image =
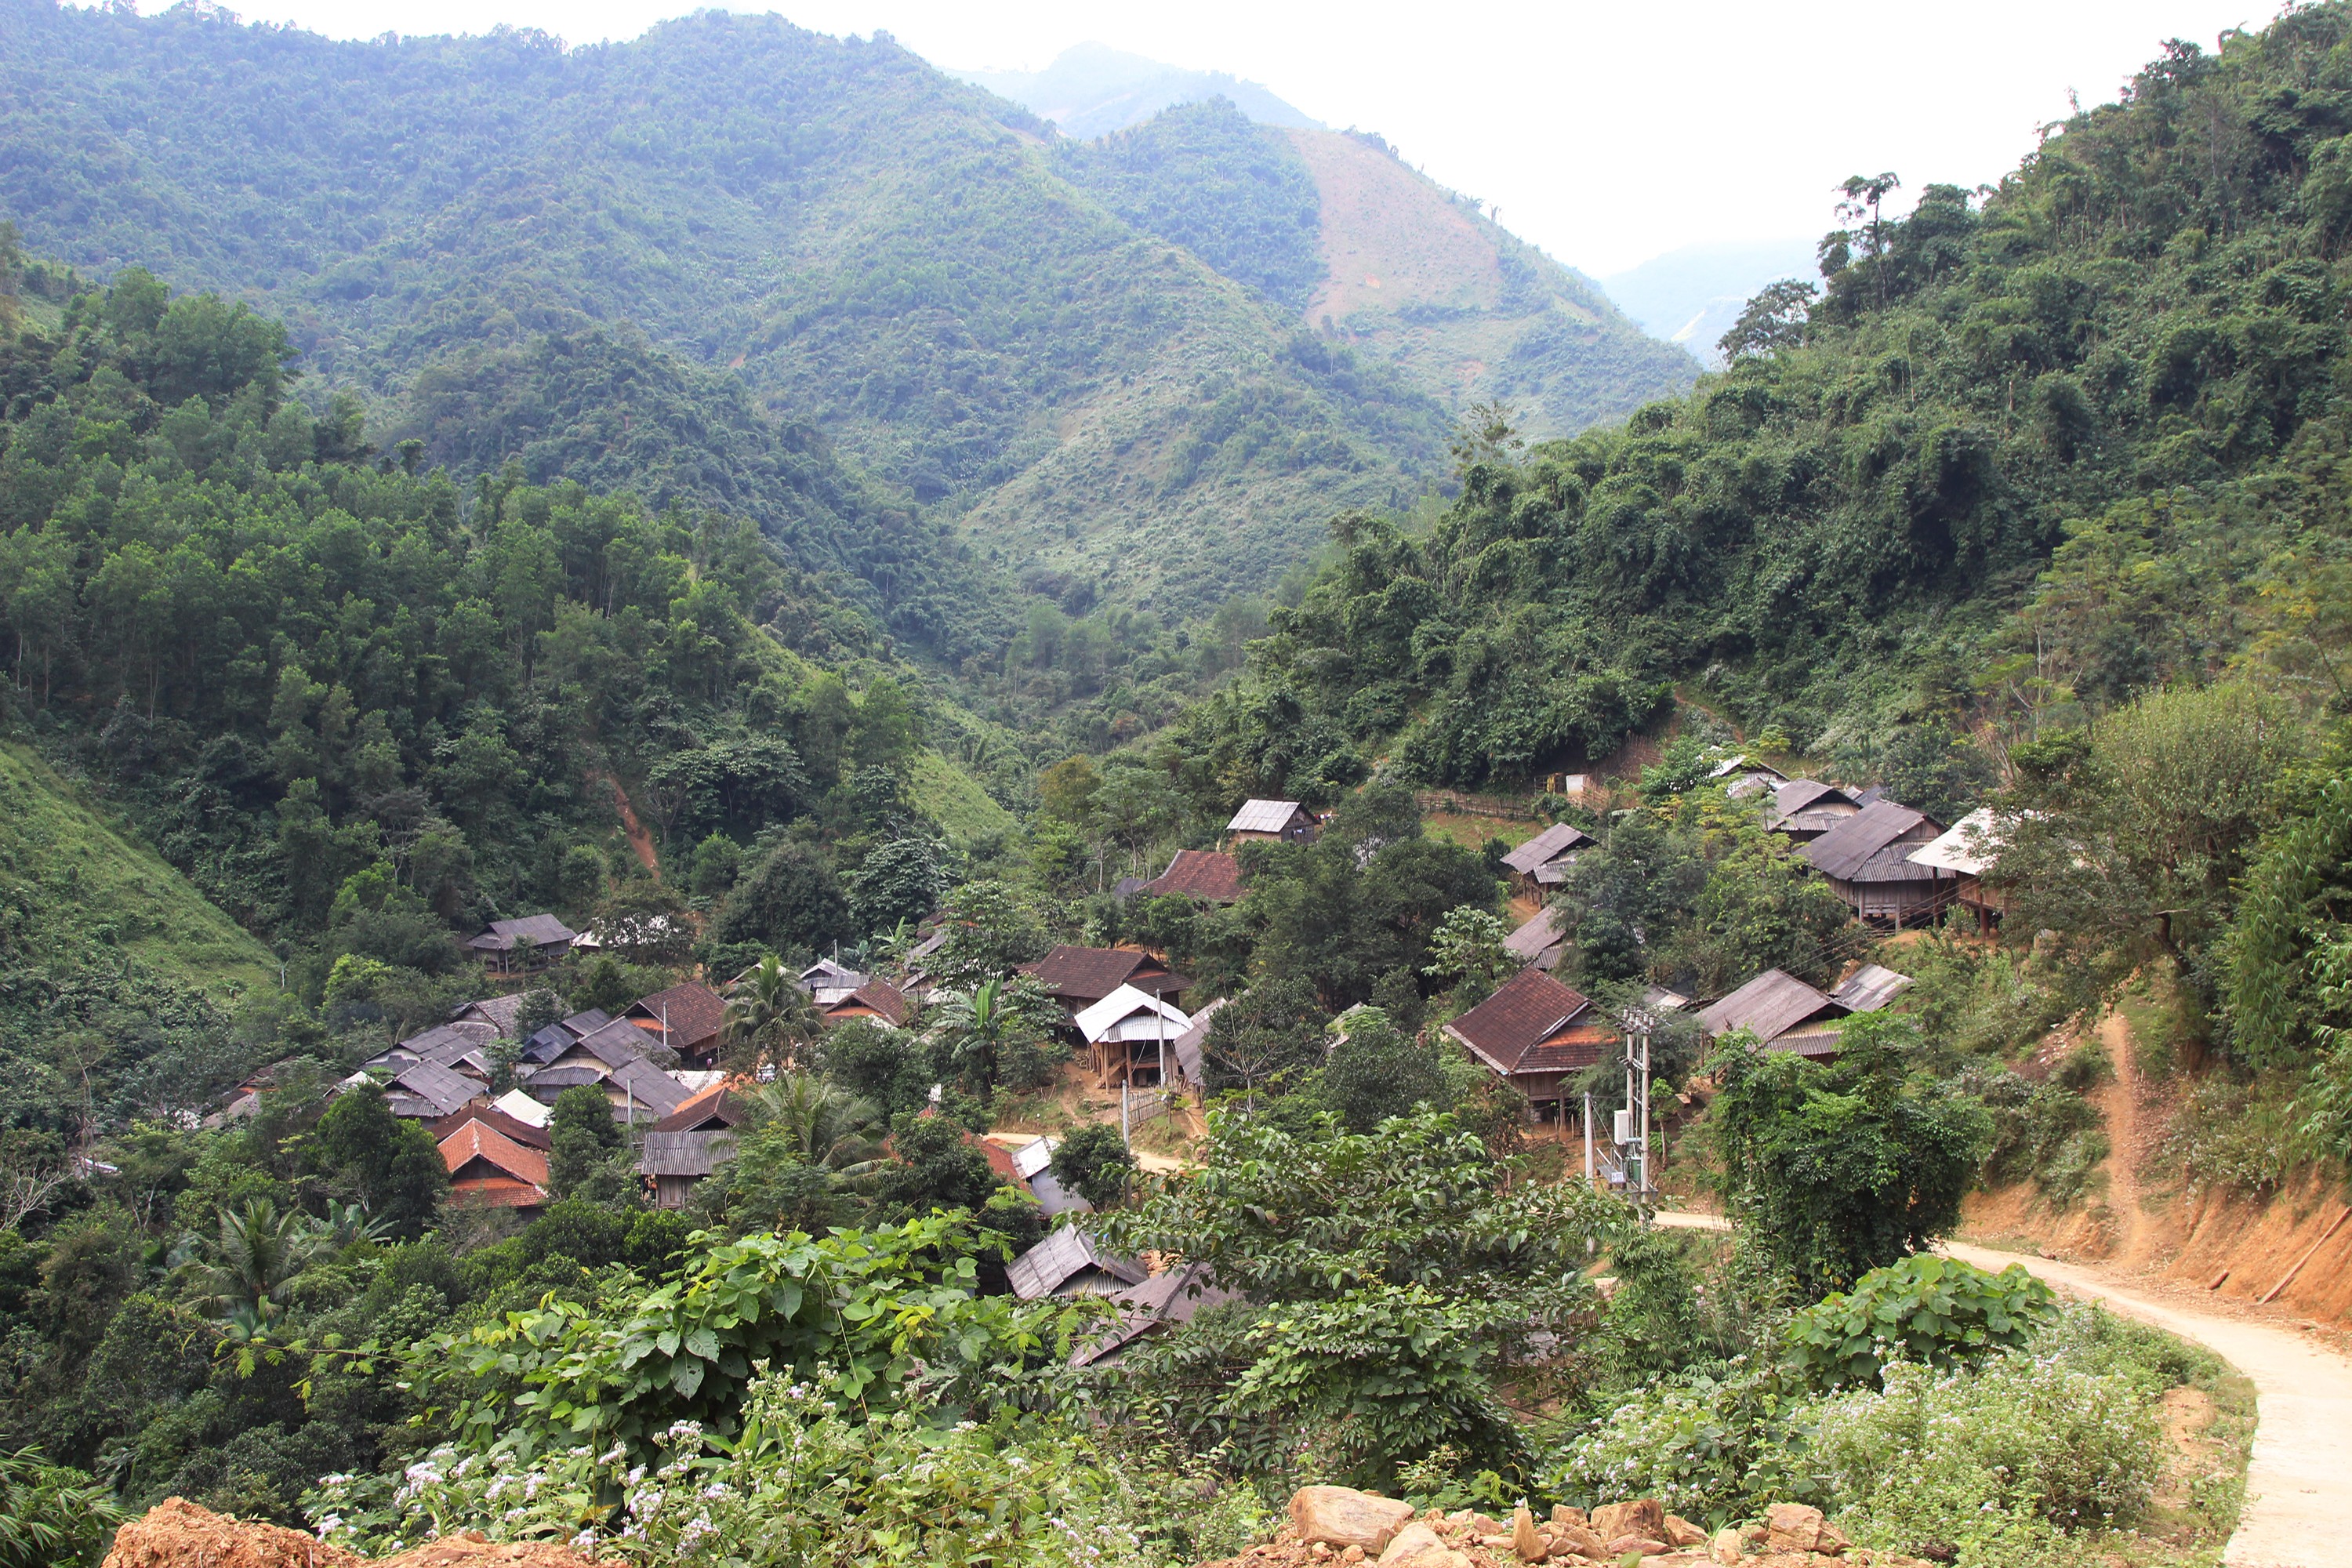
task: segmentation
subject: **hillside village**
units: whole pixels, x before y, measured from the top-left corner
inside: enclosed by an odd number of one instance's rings
[[[866,1568],[886,1563],[1168,1568],[2320,1568],[2352,1513],[2352,0],[2315,0],[2205,47],[2177,40],[2011,169],[1846,178],[1811,274],[1770,284],[1697,365],[1373,132],[1263,124],[1213,99],[1082,140],[903,47],[713,10],[576,50],[536,33],[341,42],[224,12],[0,4],[0,1568]]]

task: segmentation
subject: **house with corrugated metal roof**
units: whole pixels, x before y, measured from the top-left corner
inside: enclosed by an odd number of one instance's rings
[[[1311,842],[1317,831],[1317,820],[1297,802],[1253,799],[1244,802],[1227,825],[1227,834],[1234,842]]]
[[[1864,806],[1857,795],[1840,787],[1810,778],[1786,782],[1777,790],[1767,827],[1800,844],[1820,838],[1844,819],[1859,814]]]
[[[1547,906],[1510,933],[1504,941],[1504,951],[1518,963],[1549,972],[1556,971],[1565,955],[1567,940],[1555,912]]]
[[[1910,853],[1912,863],[1951,875],[1954,900],[1975,916],[1980,934],[1991,934],[2008,908],[2006,892],[1985,884],[1984,878],[1992,871],[2013,829],[2013,823],[2000,820],[1990,807],[1974,810],[1936,839]]]
[[[1168,1075],[1161,1068],[1175,1038],[1192,1027],[1192,1018],[1172,1004],[1131,984],[1123,984],[1108,996],[1075,1014],[1073,1024],[1083,1040],[1093,1049],[1097,1081],[1141,1087],[1160,1087]]]
[[[1073,1226],[1055,1230],[1012,1262],[1006,1275],[1014,1295],[1024,1301],[1052,1296],[1105,1294],[1141,1283],[1150,1275],[1136,1262],[1104,1253],[1082,1231]]]
[[[652,1184],[655,1207],[672,1210],[684,1207],[691,1197],[693,1188],[734,1157],[737,1134],[730,1129],[666,1131],[656,1129],[644,1133],[636,1171]]]
[[[1715,1038],[1741,1030],[1750,1031],[1765,1048],[1816,1058],[1834,1057],[1839,1044],[1839,1023],[1853,1010],[1785,970],[1775,968],[1763,972],[1698,1013],[1699,1022]]]
[[[550,912],[511,920],[493,921],[466,945],[482,958],[493,973],[512,973],[543,966],[564,956],[578,935]]]
[[[1571,824],[1559,822],[1503,856],[1503,864],[1510,872],[1516,890],[1541,898],[1565,881],[1569,869],[1579,854],[1595,842],[1591,835]]]
[[[1931,917],[1951,900],[1956,881],[1952,874],[1911,859],[1914,852],[1941,836],[1944,826],[1923,813],[1882,797],[1840,821],[1819,837],[1797,849],[1863,920],[1892,921],[1895,928]]]

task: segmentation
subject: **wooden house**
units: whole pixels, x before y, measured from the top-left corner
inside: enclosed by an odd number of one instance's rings
[[[1204,903],[1224,905],[1239,903],[1244,896],[1239,861],[1230,853],[1198,850],[1179,850],[1160,876],[1141,884],[1134,890],[1147,897],[1180,897]]]
[[[1014,1295],[1022,1300],[1034,1300],[1049,1296],[1106,1294],[1140,1283],[1149,1277],[1146,1270],[1133,1261],[1101,1253],[1083,1231],[1072,1226],[1055,1230],[1011,1263],[1006,1275]]]
[[[388,1106],[395,1116],[428,1121],[448,1116],[488,1096],[484,1083],[436,1062],[415,1061],[396,1074],[386,1088]]]
[[[1571,1084],[1583,1071],[1616,1053],[1620,1037],[1614,1023],[1588,998],[1532,965],[1519,972],[1485,1001],[1444,1026],[1444,1033],[1465,1048],[1473,1058],[1526,1096],[1534,1117],[1566,1127]]]
[[[1763,972],[1700,1012],[1699,1020],[1711,1037],[1719,1037],[1743,1029],[1751,1031],[1764,1048],[1819,1058],[1833,1058],[1838,1050],[1841,1021],[1851,1014],[1852,1008],[1795,976],[1777,968]]]
[[[1890,921],[1899,930],[1904,924],[1930,918],[1950,900],[1954,888],[1954,874],[1912,860],[1913,852],[1941,836],[1943,826],[1918,811],[1882,798],[1842,820],[1818,838],[1799,847],[1799,851],[1863,920]]]
[[[1767,828],[1801,844],[1820,838],[1844,819],[1861,813],[1864,805],[1854,794],[1814,779],[1800,779],[1782,784],[1776,793]]]
[[[1787,781],[1786,775],[1768,763],[1742,753],[1725,757],[1710,767],[1708,775],[1711,781],[1723,784],[1732,798],[1740,799],[1774,791]]]
[[[1503,862],[1511,874],[1514,890],[1541,899],[1565,880],[1569,869],[1579,854],[1594,842],[1591,835],[1569,823],[1554,824],[1503,857]]]
[[[1567,941],[1554,912],[1547,907],[1512,931],[1504,941],[1505,952],[1523,965],[1530,965],[1547,972],[1555,972],[1565,955]]]
[[[1074,1016],[1128,984],[1150,994],[1175,995],[1193,984],[1190,978],[1171,970],[1162,960],[1144,951],[1126,948],[1092,948],[1058,943],[1040,961],[1017,966],[1018,972],[1032,975]]]
[[[828,1026],[857,1018],[870,1018],[896,1028],[904,1026],[913,1010],[908,997],[896,987],[884,981],[870,979],[821,1012],[823,1022]]]
[[[695,1095],[655,1124],[654,1131],[666,1132],[721,1131],[738,1126],[748,1118],[749,1107],[732,1086],[722,1084]]]
[[[614,1021],[603,1009],[590,1009],[545,1026],[523,1042],[519,1057],[519,1062],[536,1066],[548,1065],[567,1051],[575,1042]]]
[[[465,1003],[452,1012],[452,1022],[473,1022],[488,1024],[495,1029],[498,1037],[510,1039],[519,1038],[517,1030],[523,996],[521,991]]]
[[[718,993],[700,982],[689,981],[640,999],[625,1011],[623,1019],[647,1032],[676,1053],[680,1063],[698,1068],[709,1067],[719,1055],[726,1005]]]
[[[437,1142],[449,1175],[449,1202],[458,1206],[510,1208],[525,1218],[534,1215],[548,1203],[548,1155],[544,1150],[521,1142],[483,1118],[468,1118]]]
[[[1106,1299],[1118,1311],[1111,1327],[1096,1331],[1072,1352],[1072,1363],[1082,1366],[1115,1363],[1130,1342],[1162,1327],[1187,1323],[1202,1310],[1239,1299],[1238,1293],[1215,1287],[1208,1265],[1195,1262],[1163,1270],[1136,1284],[1108,1293]]]
[[[470,1019],[438,1026],[401,1040],[362,1064],[362,1071],[396,1074],[421,1062],[444,1067],[487,1083],[492,1072],[490,1051],[499,1036],[492,1025]]]
[[[1243,805],[1229,822],[1226,831],[1231,842],[1308,842],[1316,836],[1317,820],[1297,802],[1252,799]]]
[[[544,966],[564,956],[578,935],[551,914],[542,913],[514,920],[494,921],[466,945],[480,955],[493,973],[518,973]]]
[[[637,1165],[638,1173],[652,1185],[654,1206],[673,1211],[686,1206],[694,1187],[735,1155],[736,1132],[723,1129],[667,1131],[650,1129],[643,1137]]]
[[[1107,1086],[1114,1082],[1158,1088],[1172,1072],[1163,1074],[1163,1059],[1169,1056],[1174,1039],[1192,1027],[1192,1018],[1172,1005],[1131,984],[1123,984],[1108,996],[1079,1011],[1072,1020],[1078,1033],[1094,1052],[1097,1080]]]
[[[820,1010],[839,1002],[866,983],[867,976],[829,958],[821,958],[799,973],[797,982],[801,989],[808,994]]]
[[[1191,1026],[1170,1043],[1171,1055],[1180,1081],[1197,1096],[1206,1089],[1202,1051],[1216,1013],[1228,1005],[1230,998],[1219,997],[1192,1012]]]
[[[1950,876],[1952,893],[1956,903],[1974,916],[1980,934],[1991,934],[2007,910],[2007,892],[1986,885],[1984,877],[1994,869],[2009,832],[1989,808],[1979,808],[1964,817],[1938,837],[1912,852],[1909,858],[1913,863]]]

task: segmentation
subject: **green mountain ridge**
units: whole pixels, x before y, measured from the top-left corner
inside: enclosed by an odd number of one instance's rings
[[[535,482],[593,447],[600,477],[750,509],[805,567],[866,575],[890,627],[956,658],[1009,636],[990,572],[1022,573],[1045,536],[1001,531],[1004,517],[1053,510],[1085,572],[1118,573],[1138,601],[1187,618],[1271,580],[1311,552],[1332,509],[1390,504],[1439,479],[1447,406],[1424,375],[1319,374],[1286,347],[1302,322],[1260,287],[1296,301],[1307,277],[1295,255],[1280,279],[1181,225],[1151,222],[1162,190],[1105,205],[1027,112],[941,75],[887,40],[828,39],[768,18],[705,15],[657,27],[635,43],[566,50],[534,34],[343,44],[183,8],[151,18],[15,0],[0,7],[0,203],[37,248],[102,273],[136,260],[184,287],[214,288],[281,315],[315,377],[381,401],[388,433],[426,437],[431,457],[478,471],[515,455]],[[1279,407],[1295,440],[1272,444],[1209,420],[1170,462],[1097,511],[1094,466],[1060,454],[1127,450],[1138,385],[1160,424],[1236,392],[1248,405]],[[1298,161],[1228,108],[1255,148],[1237,169],[1231,126],[1141,180],[1248,195],[1300,192]],[[671,384],[654,433],[637,434],[631,395],[594,364],[538,342],[641,331],[646,381]],[[488,365],[528,395],[485,395],[544,411],[524,421],[449,415],[453,392]],[[1688,374],[1633,360],[1630,384],[1573,418],[1619,414]],[[937,551],[908,518],[971,519],[972,562]],[[872,482],[814,470],[800,430],[814,428]],[[777,428],[761,432],[702,370],[740,378]],[[750,479],[751,472],[807,468],[797,500]],[[716,465],[690,450],[713,427],[735,451]]]

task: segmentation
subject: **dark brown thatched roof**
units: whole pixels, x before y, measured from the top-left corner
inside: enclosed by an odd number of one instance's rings
[[[1222,904],[1238,903],[1244,896],[1239,861],[1232,855],[1215,851],[1179,850],[1161,876],[1142,885],[1138,890],[1155,897],[1180,896]]]

